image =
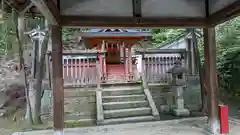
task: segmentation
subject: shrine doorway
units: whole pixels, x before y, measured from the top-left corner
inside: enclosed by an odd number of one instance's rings
[[[121,56],[121,46],[118,44],[108,44],[105,46],[106,54],[106,60],[107,76],[107,80],[110,81],[122,81],[126,80],[126,68],[124,62],[124,56]]]

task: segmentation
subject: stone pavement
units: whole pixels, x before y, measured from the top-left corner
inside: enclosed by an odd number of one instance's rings
[[[65,135],[118,135],[205,135],[210,134],[204,130],[204,126],[206,125],[206,118],[200,117],[202,118],[190,118],[178,120],[164,121],[149,122],[139,123],[126,124],[114,125],[99,126],[93,127],[74,128],[72,129],[65,129],[64,134]],[[240,122],[234,120],[230,120],[230,125],[231,131],[228,135],[239,135],[240,133]],[[53,131],[47,130],[43,131],[38,131],[26,132],[19,135],[53,135]],[[14,134],[17,135],[19,134]]]

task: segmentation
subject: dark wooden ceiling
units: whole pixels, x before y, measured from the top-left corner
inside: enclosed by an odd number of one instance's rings
[[[211,27],[217,24],[221,23],[232,18],[240,14],[240,0],[228,0],[232,2],[227,2],[225,0],[205,0],[205,5],[204,4],[199,5],[201,8],[197,7],[195,3],[204,3],[203,0],[161,0],[161,1],[156,1],[156,0],[132,0],[133,1],[132,7],[127,5],[128,8],[120,8],[119,6],[124,6],[126,0],[112,0],[116,2],[120,2],[119,5],[115,5],[117,7],[113,9],[108,8],[102,8],[110,5],[110,3],[105,3],[110,0],[0,0],[0,1],[4,1],[4,9],[5,11],[10,12],[12,11],[11,8],[13,8],[20,12],[26,11],[26,13],[34,15],[40,15],[40,10],[43,16],[44,15],[49,20],[50,23],[54,25],[70,26],[70,27],[84,26],[84,27]],[[165,3],[170,8],[154,8],[154,10],[149,9],[147,6],[152,6],[146,3],[152,2],[157,2],[158,5],[161,5],[161,2]],[[183,5],[189,6],[190,9],[197,13],[189,12],[188,8],[181,8],[176,5],[176,3],[170,6],[171,3],[175,2],[184,3]],[[37,4],[37,7],[30,3],[32,2]],[[88,7],[94,7],[90,11]],[[58,6],[56,6],[56,1],[60,2],[58,3]],[[121,10],[129,10],[126,12]],[[175,8],[180,8],[178,11]],[[180,9],[183,10],[182,12],[179,11]],[[133,10],[131,14],[130,10]],[[142,2],[143,4],[138,4]],[[206,2],[211,2],[206,4]],[[114,13],[109,11],[114,11]],[[121,15],[126,13],[126,15]],[[100,4],[98,7],[97,4]],[[112,2],[112,4],[115,4]]]
[[[13,11],[11,10],[14,9],[20,12],[24,10],[31,4],[31,0],[0,0],[2,4],[3,1],[4,3],[2,7],[4,8],[4,11],[9,13]],[[26,13],[37,14],[39,14],[39,12],[36,6],[33,5],[29,8],[28,9]]]

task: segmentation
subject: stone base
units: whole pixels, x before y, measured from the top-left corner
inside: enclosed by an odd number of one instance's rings
[[[160,105],[160,112],[170,112],[170,107],[167,105]]]
[[[189,116],[190,114],[189,110],[187,109],[174,109],[173,112],[174,115],[177,116]]]
[[[55,132],[54,130],[54,135],[64,135],[64,132],[61,130],[56,130]]]

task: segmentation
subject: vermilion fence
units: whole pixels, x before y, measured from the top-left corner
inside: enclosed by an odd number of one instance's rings
[[[97,58],[97,53],[95,53],[95,54],[83,57],[81,57],[85,55],[75,55],[75,57],[67,57],[63,57],[63,74],[64,82],[65,86],[94,86],[98,84],[101,79],[102,75],[100,65]],[[164,50],[154,52],[150,51],[145,51],[143,56],[142,54],[143,59],[139,59],[136,63],[141,65],[142,64],[142,60],[144,60],[144,65],[145,67],[140,70],[136,68],[140,66],[139,65],[135,66],[133,64],[133,72],[140,72],[144,73],[147,82],[150,83],[167,83],[172,80],[171,74],[168,74],[167,71],[174,66],[174,62],[177,60],[181,60],[183,65],[185,65],[185,50],[183,51],[184,50],[173,51],[172,49],[168,51],[162,51]],[[136,75],[133,76],[138,76],[138,73],[132,73]],[[68,56],[69,54],[64,55]],[[143,70],[145,71],[140,71]],[[133,79],[136,80],[138,79]]]
[[[64,58],[63,61],[63,76],[65,85],[84,86],[86,86],[97,85],[99,77],[98,74],[97,63],[97,59],[95,58]]]

